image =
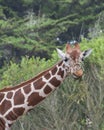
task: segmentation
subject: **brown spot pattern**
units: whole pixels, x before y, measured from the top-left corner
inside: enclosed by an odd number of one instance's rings
[[[0,130],[5,130],[5,122],[1,117],[0,120]]]
[[[38,95],[40,94],[35,92],[31,94],[28,99],[28,106],[34,106],[44,99],[44,98]]]
[[[63,68],[65,68],[65,64],[63,64]]]
[[[19,108],[14,108],[13,110],[15,114],[19,117],[19,116],[23,115],[23,114],[25,110],[25,108],[21,108],[23,107]]]
[[[57,74],[61,76],[62,79],[64,76],[64,71],[60,70],[62,69],[60,68]]]
[[[53,86],[58,87],[60,85],[61,81],[57,80],[56,77],[53,77],[50,81],[50,82]]]
[[[19,105],[24,103],[24,97],[22,93],[21,94],[21,89],[20,89],[15,93],[14,98],[14,105]]]
[[[57,67],[55,67],[55,68],[51,70],[52,74],[52,75],[56,75],[55,74],[57,71]]]
[[[60,63],[57,64],[60,66],[61,66],[63,62],[62,60]]]
[[[44,90],[45,94],[48,94],[53,90],[47,85]]]
[[[40,78],[40,79],[33,83],[35,89],[41,89],[45,84],[46,83],[42,81],[42,78]]]
[[[12,106],[10,101],[4,100],[0,106],[0,113],[3,114],[11,108]]]
[[[25,93],[28,94],[31,90],[31,84],[29,84],[27,85],[23,88]]]
[[[50,73],[48,73],[44,76],[47,80],[51,77]]]
[[[8,92],[7,94],[7,98],[10,99],[12,98],[13,94],[13,92]]]
[[[6,115],[6,119],[9,120],[14,121],[12,120],[16,120],[18,116],[14,113],[11,111],[11,113],[10,111],[8,115]]]
[[[0,103],[4,97],[4,94],[2,93],[0,93]]]

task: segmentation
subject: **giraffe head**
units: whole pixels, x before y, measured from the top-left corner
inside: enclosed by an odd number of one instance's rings
[[[92,49],[89,49],[81,52],[80,48],[79,43],[75,42],[74,46],[72,48],[71,46],[68,42],[66,45],[66,51],[65,53],[63,52],[59,49],[57,49],[57,51],[59,55],[60,58],[64,61],[66,69],[67,69],[67,76],[69,73],[73,75],[73,77],[77,79],[77,78],[81,78],[83,74],[83,65],[82,67],[84,59],[90,55],[92,51]]]

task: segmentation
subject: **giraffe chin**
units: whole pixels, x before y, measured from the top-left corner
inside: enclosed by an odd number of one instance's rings
[[[75,80],[83,79],[82,78],[82,76],[78,76],[74,74],[72,75]]]

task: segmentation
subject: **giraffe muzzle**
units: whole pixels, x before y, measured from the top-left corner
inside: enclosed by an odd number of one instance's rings
[[[73,73],[73,77],[76,79],[82,78],[83,74],[83,70],[81,69],[79,70],[75,73]]]

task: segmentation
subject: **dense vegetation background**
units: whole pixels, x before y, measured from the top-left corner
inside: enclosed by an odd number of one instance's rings
[[[7,86],[11,86],[19,83],[32,77],[41,71],[42,71],[56,63],[59,59],[55,50],[56,46],[64,49],[65,45],[67,41],[75,40],[80,41],[81,48],[82,50],[90,48],[93,48],[93,52],[89,58],[85,62],[84,69],[85,67],[85,74],[82,81],[76,81],[70,77],[65,80],[64,84],[61,85],[59,89],[43,102],[39,105],[32,111],[25,116],[20,119],[13,125],[12,130],[104,130],[104,53],[104,11],[104,2],[97,0],[57,0],[18,0],[0,0],[0,88]]]

